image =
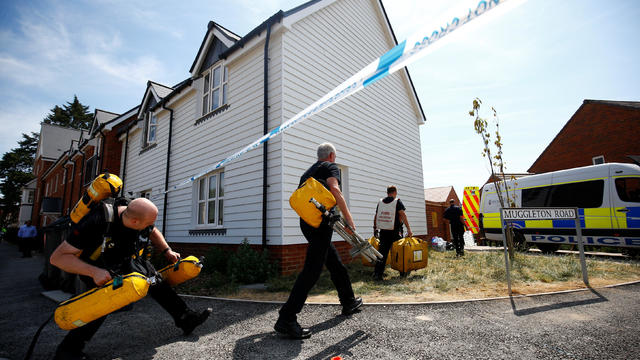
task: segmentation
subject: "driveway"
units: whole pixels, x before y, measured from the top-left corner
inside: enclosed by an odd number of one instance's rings
[[[112,314],[87,347],[86,352],[95,359],[328,359],[337,356],[347,359],[623,359],[640,358],[640,284],[558,294],[474,302],[443,303],[412,305],[364,305],[363,311],[350,317],[340,316],[340,307],[336,305],[306,305],[298,319],[302,325],[312,327],[312,338],[303,341],[291,340],[278,336],[272,329],[280,304],[242,302],[186,297],[188,304],[194,308],[213,307],[214,312],[209,320],[187,337],[182,336],[169,317],[152,299],[146,298],[135,304],[133,310]],[[16,248],[4,242],[0,244],[0,292],[0,358],[23,359],[30,341],[38,328],[54,311],[56,304],[42,296],[37,277],[42,267],[43,257],[22,259]],[[43,330],[34,352],[33,359],[50,359],[66,332],[50,322]]]

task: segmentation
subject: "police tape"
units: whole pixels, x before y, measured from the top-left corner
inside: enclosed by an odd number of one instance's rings
[[[517,2],[521,3],[525,0],[480,0],[475,10],[469,9],[467,14],[461,18],[455,17],[445,27],[432,31],[428,36],[423,32],[419,32],[409,37],[331,91],[320,99],[298,113],[290,119],[237,152],[213,165],[204,169],[195,175],[165,191],[166,193],[190,184],[199,178],[233,161],[249,151],[254,149],[298,123],[372,84],[379,80],[412,63],[426,54],[424,50],[437,41],[450,34],[464,25],[502,4],[509,2],[513,4]]]

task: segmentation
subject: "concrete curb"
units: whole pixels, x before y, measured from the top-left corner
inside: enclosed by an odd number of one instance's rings
[[[533,294],[525,294],[508,296],[485,298],[436,301],[414,302],[365,302],[364,304],[368,306],[376,305],[374,306],[405,305],[415,305],[438,304],[449,304],[473,302],[487,301],[502,300],[514,298],[521,298],[562,294],[585,291],[597,288],[588,287],[578,289],[539,293]],[[255,300],[247,299],[237,299],[229,298],[213,297],[198,295],[179,294],[180,296],[188,298],[204,299],[233,302],[238,302],[270,304],[284,304],[284,301]],[[608,285],[599,288],[611,288],[636,284],[640,283],[640,280],[623,283]],[[306,302],[305,305],[340,305],[340,302]]]

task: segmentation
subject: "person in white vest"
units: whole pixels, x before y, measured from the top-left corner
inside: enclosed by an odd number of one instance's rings
[[[406,209],[401,200],[397,196],[397,187],[392,185],[387,187],[387,197],[379,200],[374,218],[374,235],[379,236],[380,244],[379,251],[384,257],[378,260],[375,265],[373,276],[375,280],[382,280],[387,258],[390,250],[394,242],[401,239],[403,234],[403,223],[407,228],[407,237],[413,236],[405,211]]]

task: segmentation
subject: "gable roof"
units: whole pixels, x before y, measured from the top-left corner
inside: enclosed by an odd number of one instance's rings
[[[51,160],[57,159],[65,150],[72,140],[77,140],[81,137],[83,130],[42,123],[41,128],[36,155],[36,159],[40,157]]]
[[[138,110],[138,119],[142,118],[145,111],[150,107],[154,106],[167,96],[172,93],[174,89],[158,83],[152,81],[148,81],[146,91],[140,106]]]
[[[233,53],[243,48],[249,41],[262,35],[267,28],[272,25],[284,21],[284,26],[289,27],[294,23],[331,4],[338,0],[312,0],[304,3],[287,11],[280,10],[248,33],[244,36],[240,37],[225,28],[214,22],[210,21],[207,27],[207,31],[192,65],[190,71],[192,80],[198,77],[202,66],[214,42],[214,37],[222,41],[227,49],[218,53],[218,59],[226,59]],[[412,97],[421,116],[419,120],[422,124],[426,121],[426,117],[408,70],[405,66],[403,70],[411,87]],[[381,0],[377,0],[380,9],[395,46],[398,42],[384,7]],[[234,42],[229,45],[228,41]]]
[[[450,194],[453,189],[453,186],[447,186],[443,187],[439,187],[431,188],[424,189],[424,194],[426,202],[427,201],[441,203],[447,202]]]
[[[577,121],[578,116],[577,115],[581,113],[586,105],[594,104],[595,105],[604,105],[620,107],[631,109],[635,110],[640,109],[640,102],[628,101],[597,100],[585,99],[581,105],[547,146],[540,154],[532,164],[528,170],[530,173],[534,169],[539,161],[541,161],[554,143],[558,140],[561,134],[575,121]]]
[[[89,134],[94,134],[95,131],[103,125],[108,122],[119,116],[119,114],[114,113],[95,108],[94,115],[92,124],[90,128]]]

